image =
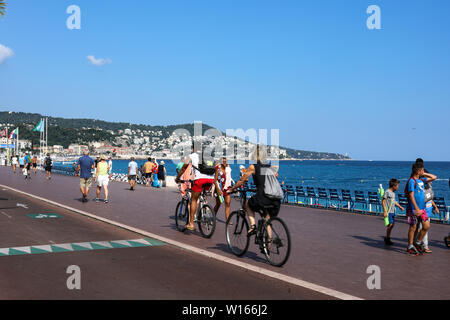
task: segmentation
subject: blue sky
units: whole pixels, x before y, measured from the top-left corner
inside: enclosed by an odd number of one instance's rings
[[[301,149],[345,153],[356,159],[369,160],[410,160],[420,156],[428,160],[450,160],[449,140],[450,98],[450,1],[382,1],[378,0],[326,1],[273,0],[159,1],[73,0],[23,1],[10,2],[6,17],[0,20],[0,44],[11,49],[15,54],[0,63],[0,110],[33,112],[62,117],[81,117],[149,124],[175,124],[201,120],[224,131],[228,128],[251,128],[280,129],[280,145]],[[370,30],[366,27],[367,7],[373,3],[381,8],[381,30]],[[81,30],[67,30],[67,7],[73,3],[81,7]],[[97,59],[110,59],[110,63],[99,66],[92,65],[87,58],[90,54]]]

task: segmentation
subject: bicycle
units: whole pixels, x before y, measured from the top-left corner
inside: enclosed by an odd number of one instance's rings
[[[216,216],[214,211],[210,205],[208,204],[206,198],[207,192],[204,187],[201,193],[200,193],[198,206],[197,211],[194,217],[194,222],[197,222],[200,232],[204,238],[211,238],[214,233],[216,226]],[[175,216],[175,222],[177,230],[181,232],[185,231],[185,225],[189,223],[189,217],[191,198],[190,194],[192,190],[189,186],[186,192],[186,196],[181,199],[178,203],[176,207]],[[188,182],[190,186],[193,182],[192,180],[180,180],[183,183]]]
[[[255,239],[255,244],[259,246],[261,253],[264,253],[266,259],[272,266],[281,267],[286,263],[290,255],[291,245],[290,233],[284,221],[277,217],[272,217],[268,220],[264,219],[265,213],[258,211],[262,218],[257,223]],[[239,192],[243,200],[241,202],[242,208],[231,213],[226,223],[226,238],[228,247],[234,255],[241,257],[247,252],[250,242],[250,237],[247,235],[249,230],[249,224],[247,220],[246,209],[245,205],[247,200],[247,192],[253,192],[256,190],[245,189],[232,192],[235,193]],[[265,206],[264,209],[269,209],[273,206]]]

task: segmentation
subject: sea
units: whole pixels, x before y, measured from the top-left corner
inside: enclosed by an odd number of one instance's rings
[[[402,191],[411,173],[411,167],[414,162],[402,161],[357,161],[353,160],[335,161],[320,160],[316,161],[311,160],[305,161],[292,160],[278,161],[279,169],[279,175],[280,181],[285,181],[285,185],[319,187],[329,189],[348,189],[352,191],[358,190],[365,191],[376,191],[381,183],[386,190],[389,186],[389,180],[396,177],[401,182],[399,191]],[[450,187],[449,183],[450,173],[450,162],[430,162],[425,162],[425,168],[433,174],[437,175],[438,179],[433,184],[433,189],[435,193],[435,197],[444,197],[448,206],[450,203]],[[128,169],[128,160],[113,160],[113,172],[126,174]],[[166,169],[168,175],[177,175],[175,170],[177,163],[171,160],[164,160]],[[230,163],[232,170],[232,177],[236,182],[239,178],[239,165],[242,163]],[[145,163],[145,160],[136,160],[139,166]],[[246,168],[249,164],[248,162],[243,164]]]

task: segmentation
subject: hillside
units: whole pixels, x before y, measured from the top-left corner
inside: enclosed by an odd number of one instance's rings
[[[71,144],[88,144],[96,142],[102,142],[109,145],[120,147],[131,147],[136,153],[145,154],[151,154],[152,152],[170,149],[173,144],[181,141],[172,134],[177,129],[185,129],[189,131],[192,137],[194,130],[194,124],[185,124],[165,126],[153,126],[141,124],[135,124],[120,122],[109,122],[101,120],[89,119],[71,119],[52,117],[48,117],[49,132],[48,133],[48,145],[62,145],[65,149]],[[39,121],[44,116],[36,113],[10,112],[0,112],[0,128],[7,126],[11,130],[19,126],[20,135],[20,139],[24,139],[31,140],[35,146],[39,144],[39,134],[31,131]],[[280,147],[281,151],[280,158],[303,159],[315,159],[328,160],[349,159],[349,157],[339,154],[323,152],[306,151]],[[206,124],[203,124],[203,130],[214,128]],[[231,138],[229,137],[223,137],[225,145]]]

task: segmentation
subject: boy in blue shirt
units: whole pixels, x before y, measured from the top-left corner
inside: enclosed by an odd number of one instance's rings
[[[430,226],[429,220],[426,212],[425,197],[425,192],[424,188],[425,184],[435,180],[436,176],[424,172],[424,168],[423,163],[417,163],[413,164],[411,176],[406,185],[405,190],[406,197],[408,198],[407,213],[406,213],[409,226],[408,237],[408,245],[407,252],[411,254],[417,255],[424,252],[423,239],[427,232]],[[417,241],[414,244],[414,234],[416,230],[418,219],[420,219],[422,223],[422,229],[419,234]]]

